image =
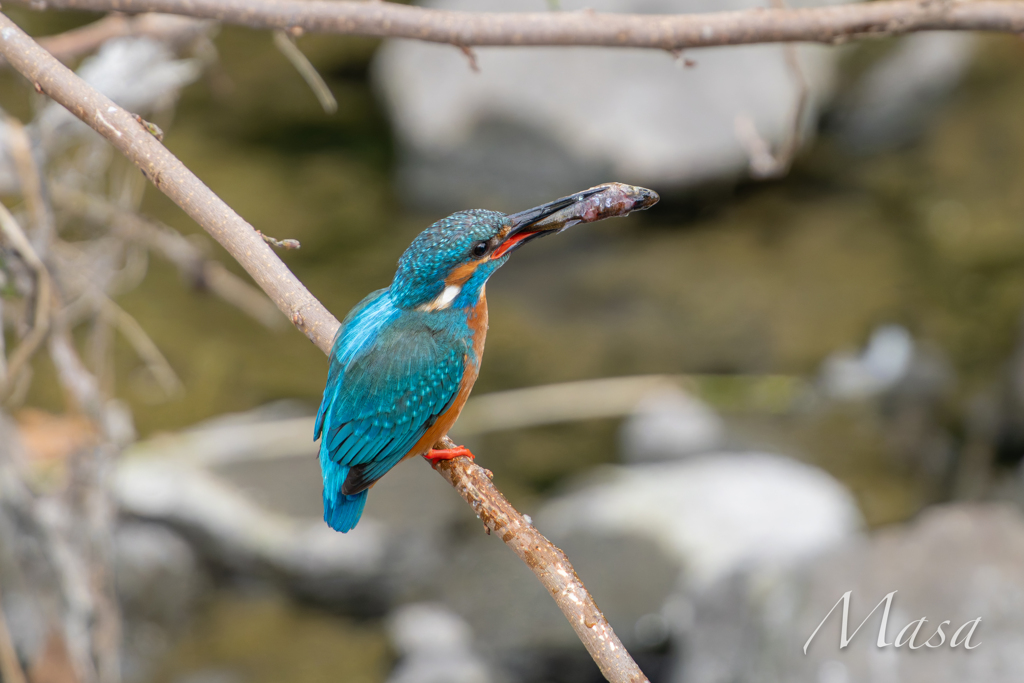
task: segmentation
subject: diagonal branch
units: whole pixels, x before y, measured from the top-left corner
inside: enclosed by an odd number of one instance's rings
[[[38,45],[6,16],[0,13],[0,52],[10,64],[40,89],[99,132],[136,165],[162,191],[169,196],[227,249],[297,326],[327,354],[339,323],[308,291],[271,250],[254,229],[221,200],[136,121],[135,117],[89,86]],[[647,683],[646,678],[612,630],[563,553],[528,523],[505,499],[490,481],[487,472],[465,457],[438,466],[443,475],[472,506],[490,531],[500,532],[502,540],[519,555],[549,591],[608,680],[614,683]]]
[[[647,679],[621,643],[562,550],[555,546],[512,506],[491,481],[491,472],[480,467],[465,456],[438,462],[434,467],[458,492],[482,521],[488,534],[495,533],[534,573],[543,586],[547,589],[608,681],[614,682],[648,683]],[[437,446],[444,448],[455,448],[455,443],[446,435]]]
[[[1019,0],[980,0],[973,2],[953,2],[946,0],[896,0],[803,9],[763,9],[695,14],[661,15],[616,14],[592,12],[486,13],[436,10],[385,2],[367,2],[311,0],[13,0],[36,9],[52,8],[139,13],[153,11],[204,18],[256,28],[414,39],[466,47],[504,45],[560,45],[657,48],[672,51],[700,47],[759,43],[798,42],[841,43],[853,38],[931,30],[969,30],[1024,33],[1024,3]]]
[[[144,36],[175,44],[186,43],[204,33],[210,27],[211,22],[176,16],[153,13],[135,17],[129,17],[119,14],[111,14],[90,24],[58,34],[46,36],[38,39],[39,44],[61,61],[67,62],[97,49],[107,40],[120,37],[137,37]]]
[[[237,260],[294,324],[324,352],[328,353],[339,323],[321,303],[312,296],[249,224],[215,194],[157,140],[134,116],[84,82],[44,50],[4,15],[0,15],[0,51],[10,64],[32,82],[35,87],[65,107],[108,140],[112,145],[139,167],[144,175],[211,235]]]

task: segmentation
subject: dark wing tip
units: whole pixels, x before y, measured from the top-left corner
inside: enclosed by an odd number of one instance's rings
[[[341,493],[347,495],[355,495],[370,487],[380,477],[372,478],[369,473],[370,466],[374,463],[365,463],[351,467],[341,488]]]

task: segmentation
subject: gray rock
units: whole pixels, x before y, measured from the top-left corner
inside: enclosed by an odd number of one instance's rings
[[[295,405],[279,404],[208,421],[179,433],[136,444],[118,464],[114,485],[121,509],[140,518],[158,520],[183,530],[207,560],[239,572],[271,578],[305,597],[363,611],[379,612],[392,600],[415,599],[430,582],[450,548],[449,531],[458,520],[472,520],[472,510],[421,460],[402,464],[375,486],[360,524],[348,534],[336,533],[322,522],[321,481],[310,417],[299,417]]]
[[[548,593],[529,569],[498,540],[481,534],[468,539],[448,561],[447,569],[438,589],[445,602],[471,625],[480,648],[495,660],[508,663],[512,660],[540,652],[583,652],[579,639]],[[655,622],[663,603],[674,589],[682,567],[676,558],[670,556],[652,540],[637,535],[580,533],[569,537],[555,539],[626,646],[653,647],[665,639]]]
[[[418,603],[404,606],[395,611],[390,620],[390,632],[394,646],[403,657],[389,678],[387,683],[489,683],[495,679],[483,660],[473,650],[473,639],[469,624],[442,605],[431,603]]]
[[[834,399],[864,399],[879,395],[895,387],[910,371],[915,349],[914,340],[906,329],[898,325],[886,325],[878,328],[873,332],[864,350],[858,354],[847,351],[835,352],[826,358],[821,369],[820,384],[825,395]]]
[[[609,468],[581,483],[579,489],[548,502],[536,515],[536,527],[562,548],[620,638],[631,651],[654,652],[675,635],[680,621],[693,609],[685,597],[693,585],[705,585],[743,566],[796,561],[841,541],[859,528],[860,518],[850,496],[837,482],[819,470],[785,458],[762,454],[720,454],[664,464]],[[465,540],[446,564],[448,568],[438,588],[446,603],[469,623],[487,655],[527,681],[542,678],[546,667],[583,652],[574,631],[528,568],[514,558],[498,539],[478,535]],[[533,669],[521,665],[526,661],[535,662]]]
[[[959,504],[933,508],[912,524],[895,527],[847,544],[775,578],[734,575],[696,597],[685,649],[686,655],[673,680],[683,683],[764,683],[782,681],[797,683],[837,683],[859,681],[915,683],[1008,683],[1024,679],[1024,555],[1024,517],[1012,506]],[[894,591],[882,648],[877,645],[884,605],[879,607],[845,648],[840,648],[841,598],[850,591],[849,633],[853,633],[873,608]],[[970,643],[977,648],[967,651],[963,641],[969,627],[960,632],[958,647],[950,647],[955,630],[981,617]],[[921,617],[926,618],[912,651],[906,643]],[[810,641],[810,636],[836,605],[835,610]],[[944,640],[936,634],[939,622],[945,622]],[[894,647],[902,630],[903,646]],[[937,647],[920,647],[926,640]]]
[[[674,459],[709,451],[722,446],[725,429],[723,420],[706,404],[682,390],[671,388],[651,394],[643,398],[633,413],[624,423],[620,432],[621,451],[623,459],[628,462],[648,462]]]
[[[716,453],[677,462],[639,466],[607,468],[582,487],[550,502],[537,513],[537,527],[558,542],[580,534],[641,536],[657,544],[668,557],[675,558],[685,569],[688,584],[708,584],[745,566],[784,565],[815,554],[848,538],[863,524],[853,497],[839,482],[820,469],[783,456],[761,453]]]
[[[776,146],[788,136],[798,88],[779,46],[753,46],[703,49],[685,54],[697,66],[682,69],[682,62],[661,51],[574,48],[481,48],[475,51],[480,73],[472,72],[463,53],[453,47],[413,41],[388,41],[378,54],[372,72],[387,105],[400,147],[399,183],[408,201],[436,206],[477,206],[513,210],[613,178],[664,189],[744,176],[750,157],[737,136],[737,121],[745,118],[767,142]],[[764,6],[753,0],[671,2],[667,0],[574,0],[562,3],[563,12],[586,8],[614,12],[669,13],[744,9]],[[830,89],[836,53],[819,47],[800,47],[804,76],[810,85],[811,114]],[[421,4],[438,8],[475,11],[508,11],[500,0],[430,0]],[[547,11],[544,0],[516,5],[522,11]],[[810,0],[796,6],[828,4]]]
[[[127,617],[155,622],[170,627],[178,627],[184,623],[208,586],[208,579],[192,546],[177,533],[165,525],[143,522],[127,522],[118,526],[115,536],[115,573],[118,596]]]
[[[210,581],[196,553],[188,542],[167,526],[148,522],[129,521],[118,526],[115,533],[115,575],[117,592],[124,622],[122,660],[123,677],[128,682],[149,680],[156,665],[169,649],[175,637],[185,627],[210,585]]]

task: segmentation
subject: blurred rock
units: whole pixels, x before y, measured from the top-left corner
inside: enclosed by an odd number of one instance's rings
[[[577,636],[548,593],[527,566],[513,556],[500,540],[480,534],[466,539],[449,559],[437,589],[446,603],[470,624],[481,650],[504,667],[519,671],[524,680],[545,679],[542,673],[547,663],[542,662],[537,668],[524,671],[520,660],[546,655],[556,665],[560,654],[577,652],[581,647]],[[649,615],[659,615],[662,604],[677,584],[682,567],[678,559],[669,555],[652,540],[638,535],[583,533],[555,541],[569,558],[577,572],[619,636],[627,647],[651,648],[663,644]]]
[[[697,598],[685,656],[674,680],[680,683],[761,682],[824,683],[862,681],[914,683],[1009,683],[1024,678],[1024,551],[1024,517],[1012,506],[955,504],[931,509],[912,524],[895,527],[849,543],[769,582],[735,574]],[[802,650],[812,633],[847,591],[851,591],[849,625],[850,634],[885,596],[894,591],[884,642],[893,643],[904,626],[926,616],[917,645],[933,636],[939,623],[946,620],[943,645],[911,651],[908,645],[876,647],[883,608],[879,608],[845,649],[839,648],[841,605],[821,628],[804,654]],[[977,649],[950,648],[951,636],[960,626],[980,616],[981,621],[971,642]]]
[[[303,415],[294,404],[280,403],[211,420],[177,434],[160,436],[133,446],[117,467],[116,488],[121,508],[138,517],[166,522],[185,532],[207,560],[239,572],[273,578],[292,591],[317,601],[377,613],[393,600],[410,599],[430,583],[451,547],[448,535],[455,520],[472,517],[472,512],[423,461],[402,464],[375,486],[360,524],[350,534],[339,534],[322,523],[321,480],[312,434],[312,418]]]
[[[693,613],[689,595],[744,567],[781,568],[837,545],[857,532],[862,521],[850,494],[825,472],[784,457],[759,453],[747,454],[718,453],[667,463],[604,468],[582,482],[577,490],[558,497],[541,507],[535,517],[538,529],[564,550],[627,649],[643,657],[653,671],[667,657],[669,641],[689,631],[679,623]],[[466,538],[450,559],[437,588],[446,603],[470,624],[482,649],[515,680],[554,680],[554,670],[590,671],[573,657],[582,649],[571,627],[526,566],[509,560],[508,552],[498,540],[480,535]]]
[[[963,32],[928,32],[902,37],[897,47],[864,75],[848,102],[845,113],[839,116],[839,138],[847,148],[858,153],[867,154],[898,147],[916,141],[927,131],[928,120],[941,110],[940,106],[958,85],[970,64],[977,41],[976,36]]]
[[[853,497],[837,480],[818,468],[781,456],[763,453],[715,453],[673,463],[606,468],[577,490],[551,501],[537,513],[537,526],[558,543],[579,535],[633,535],[652,540],[668,557],[675,558],[685,569],[688,584],[707,584],[744,566],[786,564],[817,553],[855,534],[863,523]]]
[[[214,435],[186,433],[180,436],[167,436],[134,446],[118,463],[114,485],[118,502],[123,511],[143,519],[158,520],[182,530],[207,559],[236,571],[274,577],[293,589],[328,602],[360,603],[373,610],[387,594],[381,580],[387,549],[386,529],[368,519],[347,536],[336,533],[317,518],[304,518],[279,513],[260,505],[256,499],[204,465],[201,452],[192,449],[198,443],[215,441]],[[319,499],[319,489],[308,493]],[[310,466],[317,467],[314,459],[310,456]]]
[[[538,528],[565,552],[617,634],[631,651],[643,655],[652,669],[667,656],[669,640],[677,635],[679,618],[690,608],[682,596],[743,566],[766,566],[797,561],[841,542],[858,530],[861,520],[850,495],[837,481],[815,468],[782,457],[759,454],[719,454],[670,463],[606,468],[583,482],[580,488],[545,505],[536,515]],[[463,542],[449,560],[438,589],[445,601],[471,625],[481,647],[516,680],[552,680],[555,670],[589,671],[585,663],[573,658],[580,650],[579,640],[537,579],[523,563],[509,561],[508,550],[496,539],[476,535]]]
[[[676,459],[721,447],[724,434],[724,424],[721,418],[706,404],[682,390],[671,388],[650,394],[641,400],[634,412],[623,424],[620,435],[622,458],[628,462],[646,462]]]
[[[145,522],[126,522],[118,526],[115,537],[115,571],[118,596],[125,614],[130,618],[150,621],[173,628],[183,624],[207,587],[208,578],[195,552],[185,539],[165,525]]]
[[[388,679],[388,683],[489,683],[495,679],[481,658],[473,652],[471,631],[469,625],[441,604],[419,603],[401,607],[391,616],[390,631],[393,643],[403,658]]]
[[[125,627],[123,631],[123,674],[126,681],[150,681],[154,668],[170,647],[175,636],[186,626],[204,594],[211,586],[209,577],[190,544],[176,532],[164,525],[146,522],[131,521],[119,524],[115,536],[115,579]]]
[[[862,353],[858,355],[848,352],[837,352],[828,356],[822,364],[820,383],[825,395],[835,399],[863,399],[878,395],[894,387],[909,371],[914,353],[914,342],[909,332],[899,325],[884,325],[875,330]]]
[[[570,48],[482,48],[475,51],[480,72],[474,73],[459,49],[414,41],[387,41],[378,54],[372,71],[387,105],[401,149],[398,181],[408,202],[436,206],[487,206],[494,209],[513,210],[613,178],[664,189],[744,176],[749,156],[736,137],[736,118],[749,117],[760,136],[775,146],[788,136],[798,88],[779,46],[708,48],[685,54],[697,64],[690,68],[662,51]],[[561,2],[563,12],[588,8],[603,12],[669,13],[735,10],[764,6],[752,0],[670,2],[666,0],[602,0],[587,2]],[[836,52],[818,47],[801,46],[803,72],[810,87],[810,123],[815,109],[831,88]],[[423,5],[450,10],[508,11],[501,1],[430,0]],[[543,0],[517,4],[517,11],[548,11]],[[795,6],[829,4],[810,0]]]

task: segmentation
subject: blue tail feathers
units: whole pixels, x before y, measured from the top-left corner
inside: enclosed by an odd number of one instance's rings
[[[369,490],[365,489],[357,494],[351,495],[342,494],[341,489],[350,469],[346,466],[339,465],[331,460],[329,453],[321,445],[320,460],[324,482],[323,495],[324,520],[329,526],[340,532],[347,532],[356,526],[362,514]]]
[[[332,495],[325,488],[323,497],[324,509],[324,520],[332,528],[342,533],[347,532],[356,526],[362,514],[369,490],[366,489],[355,495],[348,495],[338,492]]]

